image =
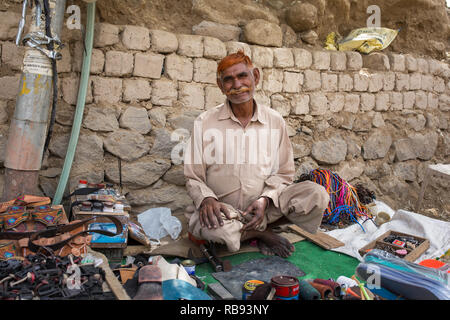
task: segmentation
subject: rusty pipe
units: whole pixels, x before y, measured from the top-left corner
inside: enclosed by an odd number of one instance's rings
[[[5,183],[3,199],[8,200],[15,198],[19,194],[37,192],[38,175],[41,165],[50,106],[52,86],[52,64],[49,58],[36,48],[26,47],[23,61],[23,69],[20,81],[14,114],[10,125],[5,152]],[[53,36],[58,36],[61,32],[65,9],[66,0],[49,0],[49,5],[51,20],[51,31]],[[34,6],[33,13],[29,28],[30,34],[41,32],[45,33],[44,24],[35,22],[40,21],[40,12],[38,6]]]

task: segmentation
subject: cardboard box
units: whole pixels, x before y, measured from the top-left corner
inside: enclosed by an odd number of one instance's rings
[[[92,233],[92,239],[89,247],[96,249],[97,248],[106,248],[110,249],[117,248],[124,248],[127,246],[128,238],[128,225],[123,223],[123,229],[122,236],[118,236],[110,237],[96,233]],[[88,225],[88,230],[94,229],[97,230],[105,230],[109,231],[114,232],[115,228],[114,224],[110,223],[102,223],[94,222]],[[113,230],[107,230],[109,229],[104,227],[110,225],[112,225]],[[98,240],[95,239],[98,238]]]
[[[359,252],[362,257],[370,250],[375,248],[383,250],[383,247],[387,249],[391,248],[392,250],[404,249],[409,253],[401,259],[412,262],[416,260],[429,248],[430,244],[429,240],[424,238],[413,235],[408,234],[390,230],[386,232],[376,239],[360,249]],[[412,237],[421,243],[413,249],[390,243],[383,240],[391,235]]]

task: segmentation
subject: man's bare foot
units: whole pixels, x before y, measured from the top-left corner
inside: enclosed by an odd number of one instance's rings
[[[267,255],[277,255],[284,258],[288,257],[295,251],[295,247],[285,238],[270,231],[266,230],[266,231],[260,233],[258,239],[258,246],[262,254]]]
[[[263,241],[259,240],[257,243],[258,247],[260,251],[263,255],[272,256],[274,255],[274,253]]]

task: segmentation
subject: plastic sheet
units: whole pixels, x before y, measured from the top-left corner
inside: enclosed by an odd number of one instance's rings
[[[356,275],[368,282],[375,280],[375,286],[378,278],[378,285],[383,288],[408,299],[423,300],[450,300],[449,275],[439,270],[429,268],[410,262],[401,259],[382,250],[374,249],[365,255],[362,263],[359,264],[356,269]],[[370,286],[374,283],[368,283]]]
[[[342,40],[337,40],[337,35],[333,32],[328,35],[325,44],[325,49],[329,50],[350,51],[355,50],[367,54],[373,51],[380,51],[388,47],[398,34],[399,30],[395,30],[387,28],[375,27],[369,28],[361,28],[353,30]]]
[[[181,223],[179,219],[171,215],[171,211],[170,208],[162,207],[157,208],[152,208],[145,211],[138,215],[137,216],[138,221],[142,226],[146,235],[151,239],[157,241],[158,244],[160,239],[168,235],[170,235],[173,240],[177,239],[182,229]]]

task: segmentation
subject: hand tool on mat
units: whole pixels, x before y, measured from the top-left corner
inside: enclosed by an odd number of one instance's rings
[[[188,235],[190,240],[197,245],[198,245],[202,253],[206,257],[200,260],[197,258],[193,257],[192,250],[190,250],[188,254],[189,258],[198,264],[206,262],[210,262],[215,271],[215,272],[219,272],[223,271],[227,272],[231,270],[231,263],[227,260],[222,261],[219,257],[218,259],[215,249],[214,244],[210,242],[209,243],[205,240],[195,238],[190,232]]]

